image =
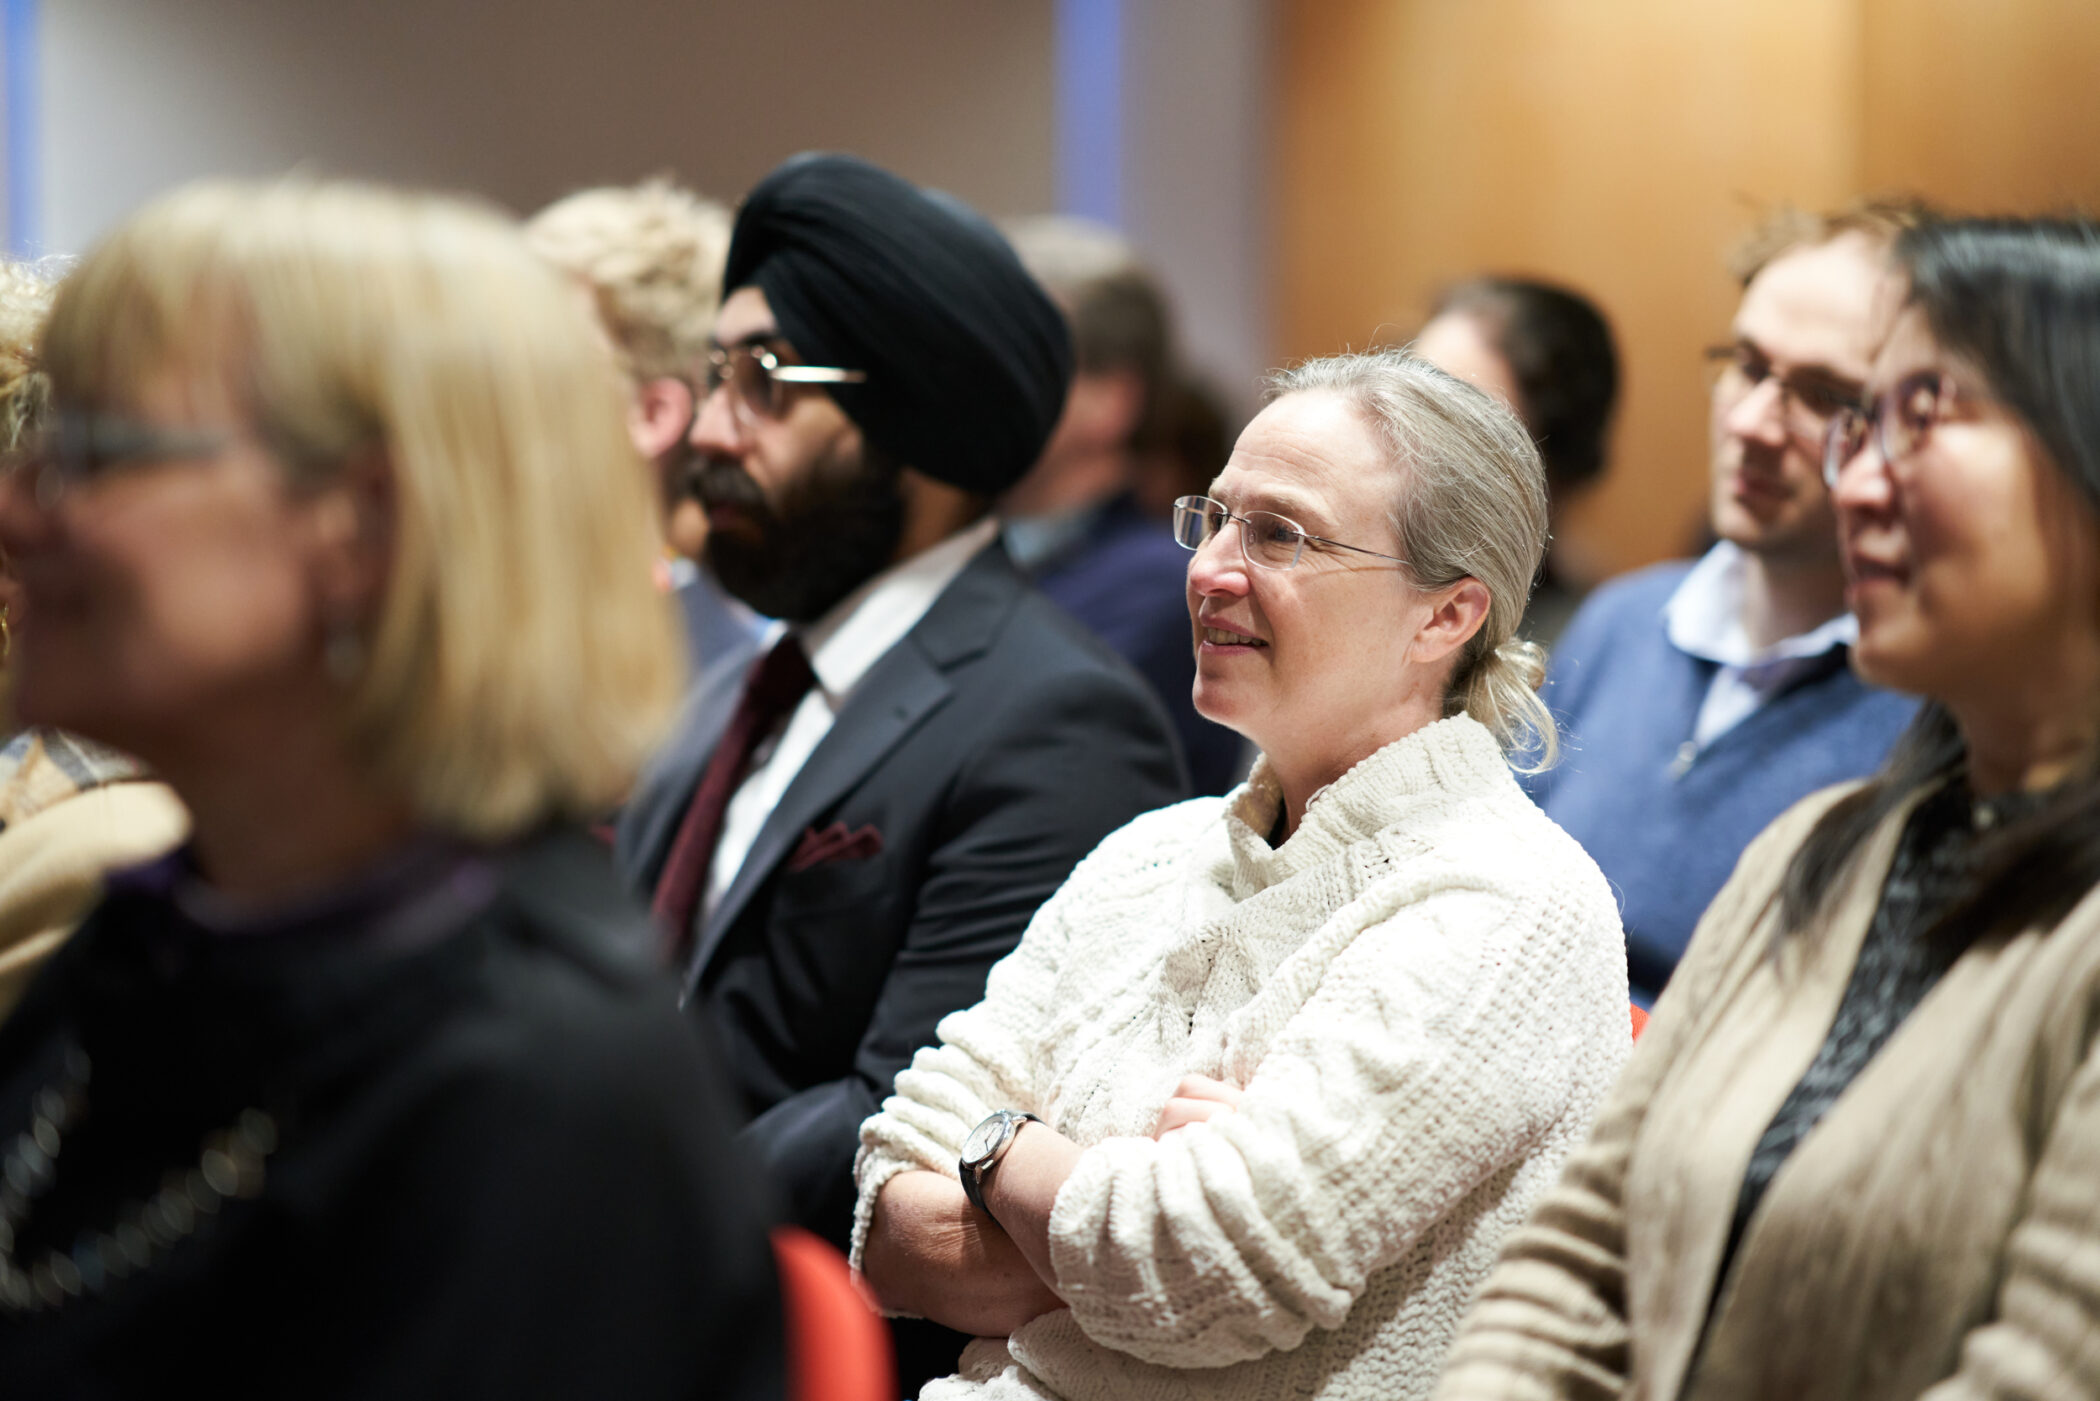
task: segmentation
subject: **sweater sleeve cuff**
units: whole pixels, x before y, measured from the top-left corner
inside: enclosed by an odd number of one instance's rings
[[[916,1318],[920,1316],[883,1307],[864,1277],[862,1268],[868,1235],[872,1224],[876,1201],[885,1185],[903,1171],[926,1170],[925,1165],[913,1162],[864,1146],[860,1151],[855,1170],[858,1187],[850,1244],[849,1262],[851,1270],[864,1298],[886,1318]]]
[[[919,1165],[866,1146],[860,1150],[855,1167],[857,1193],[848,1261],[856,1275],[861,1272],[867,1237],[871,1227],[877,1198],[889,1181],[900,1173],[920,1169]]]

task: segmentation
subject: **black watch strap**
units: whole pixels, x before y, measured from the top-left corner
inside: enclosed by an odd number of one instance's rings
[[[1023,1112],[1013,1114],[1006,1134],[989,1159],[980,1166],[961,1165],[959,1176],[966,1195],[972,1206],[996,1222],[985,1201],[983,1193],[983,1180],[999,1162],[1024,1123],[1030,1122],[1043,1123],[1043,1119],[1032,1113]]]
[[[967,1198],[976,1210],[988,1216],[991,1214],[984,1200],[979,1169],[965,1167],[961,1173],[961,1182]]]

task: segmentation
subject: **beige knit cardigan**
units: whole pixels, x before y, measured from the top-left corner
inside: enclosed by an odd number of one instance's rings
[[[856,1262],[883,1183],[909,1167],[954,1174],[963,1136],[995,1106],[1032,1110],[1085,1148],[1050,1217],[1050,1251],[1064,1308],[964,1351],[962,1375],[929,1387],[925,1401],[1193,1401],[1404,1401],[1429,1395],[1445,1348],[1506,1235],[1556,1179],[1630,1051],[1623,941],[1609,886],[1586,853],[1522,794],[1488,729],[1462,715],[1429,725],[1369,756],[1313,799],[1292,837],[1273,851],[1266,840],[1281,797],[1265,758],[1232,799],[1198,799],[1141,817],[1104,841],[1033,920],[1018,950],[993,969],[984,1002],[941,1021],[941,1046],[921,1050],[862,1134]],[[1246,1090],[1237,1112],[1151,1139],[1160,1109],[1185,1074],[1216,1075]]]
[[[1750,1152],[1826,1037],[1876,906],[1908,806],[1871,835],[1813,934],[1779,939],[1778,893],[1789,858],[1841,789],[1801,802],[1755,841],[1708,912],[1587,1144],[1507,1248],[1448,1357],[1438,1401],[1493,1397],[1783,1398],[2082,1397],[2100,1393],[2100,892],[2086,898],[2058,926],[1984,941],[1957,961],[1779,1170],[1749,1223],[1718,1301],[1715,1281]]]

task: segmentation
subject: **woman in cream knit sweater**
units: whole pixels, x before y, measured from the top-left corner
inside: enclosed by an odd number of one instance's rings
[[[1178,502],[1176,532],[1187,547],[1199,710],[1253,738],[1264,755],[1236,793],[1154,812],[1107,839],[1039,913],[1018,950],[994,970],[983,1003],[947,1018],[864,1129],[854,1260],[886,1306],[981,1335],[933,1398],[1423,1396],[1463,1309],[1498,1248],[1581,1138],[1629,1047],[1624,956],[1612,894],[1589,859],[1522,795],[1504,751],[1536,731],[1536,652],[1511,638],[1544,542],[1544,493],[1536,453],[1514,416],[1486,396],[1397,351],[1314,362],[1284,375],[1207,497]]]
[[[1914,727],[1873,781],[1807,798],[1754,842],[1705,918],[1591,1140],[1509,1248],[1454,1349],[1439,1398],[1798,1398],[1809,1401],[2100,1395],[2100,899],[2100,433],[2100,229],[2067,221],[1965,221],[1913,229],[1895,247],[1907,295],[1873,367],[1866,412],[1839,414],[1826,450],[1858,639],[1853,664],[1870,680],[1929,697]]]

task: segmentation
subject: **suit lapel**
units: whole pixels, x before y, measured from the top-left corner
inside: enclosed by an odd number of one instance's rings
[[[757,890],[773,875],[812,821],[858,784],[903,738],[953,693],[945,672],[985,649],[1026,587],[1002,546],[993,543],[972,559],[907,636],[880,659],[851,694],[827,733],[767,818],[737,874],[701,930],[684,978],[689,997],[700,973]]]
[[[924,717],[948,699],[951,687],[919,650],[906,643],[892,649],[856,689],[825,736],[766,819],[742,865],[703,928],[687,970],[688,989],[756,891],[785,859],[811,822],[857,784]]]

